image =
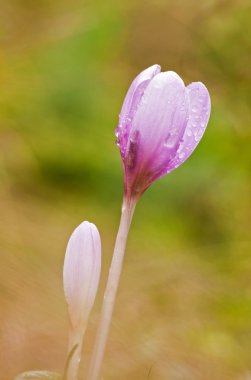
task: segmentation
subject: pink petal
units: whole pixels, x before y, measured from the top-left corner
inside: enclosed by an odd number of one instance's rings
[[[133,140],[137,134],[138,138],[137,147],[137,165],[142,167],[140,169],[149,172],[155,172],[155,177],[159,177],[159,171],[163,170],[172,157],[176,152],[180,139],[183,134],[187,123],[188,99],[185,86],[181,78],[175,73],[170,71],[158,74],[154,77],[147,88],[133,121],[129,139]],[[128,144],[127,156],[130,156],[130,144]],[[151,178],[153,181],[155,178]]]
[[[116,135],[118,139],[118,144],[120,147],[122,157],[124,157],[125,152],[129,133],[131,126],[131,121],[137,109],[146,88],[153,77],[159,73],[161,69],[159,65],[153,65],[143,71],[135,78],[130,87],[125,98],[121,111],[119,118],[119,124],[116,130]]]
[[[207,88],[200,82],[195,82],[187,86],[187,91],[189,98],[190,105],[189,106],[189,119],[187,125],[179,147],[175,156],[173,160],[169,162],[167,173],[171,171],[181,164],[189,157],[196,147],[201,139],[205,131],[209,119],[211,107],[210,97]]]

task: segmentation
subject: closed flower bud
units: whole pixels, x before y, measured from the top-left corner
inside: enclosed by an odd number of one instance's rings
[[[145,70],[136,77],[129,89],[123,104],[119,119],[119,123],[116,129],[117,143],[119,147],[123,163],[124,179],[124,190],[127,198],[138,198],[154,181],[178,167],[189,157],[198,144],[205,131],[210,115],[210,96],[205,86],[200,82],[192,83],[186,87],[180,77],[174,72],[170,71],[161,73],[159,65],[155,65]]]
[[[94,224],[85,221],[78,226],[74,231],[69,240],[66,252],[63,271],[64,289],[65,295],[68,305],[71,324],[73,328],[84,328],[95,300],[100,277],[101,263],[101,244],[99,232]]]

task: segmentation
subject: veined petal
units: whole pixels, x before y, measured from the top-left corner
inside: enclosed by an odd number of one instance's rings
[[[151,79],[159,73],[161,69],[159,65],[153,65],[143,71],[135,78],[130,87],[123,103],[121,112],[119,117],[120,121],[120,124],[123,124],[127,118],[132,118],[136,110],[144,91]]]
[[[146,88],[153,77],[159,73],[161,69],[159,65],[153,65],[143,71],[135,78],[130,87],[125,98],[119,117],[119,123],[116,129],[116,133],[118,145],[119,145],[122,157],[123,158],[125,154],[128,137],[129,132],[131,127],[131,122],[136,112],[142,97]]]
[[[187,86],[187,91],[189,99],[189,119],[183,136],[180,145],[174,158],[169,162],[167,173],[171,171],[184,162],[191,154],[197,146],[203,135],[207,126],[209,119],[210,115],[211,105],[210,96],[207,89],[202,82],[195,82]]]
[[[70,319],[73,327],[80,326],[87,321],[95,299],[100,277],[101,263],[101,244],[99,232],[94,224],[85,221],[78,226],[74,231],[69,240],[67,247],[65,258],[63,271],[64,289],[66,300],[68,304]]]
[[[175,154],[177,150],[179,142],[184,133],[187,124],[188,106],[188,98],[185,86],[182,80],[176,73],[170,71],[158,74],[153,78],[146,90],[133,120],[132,126],[129,137],[129,141],[126,154],[128,161],[128,168],[127,175],[133,171],[134,166],[137,166],[137,173],[131,174],[139,176],[141,171],[149,174],[149,181],[151,182],[159,176],[163,169],[167,167],[169,161]],[[137,136],[137,155],[132,159],[131,155],[135,152],[131,151],[135,144],[135,136]]]

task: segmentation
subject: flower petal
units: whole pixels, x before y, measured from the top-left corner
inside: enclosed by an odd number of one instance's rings
[[[181,164],[189,157],[196,147],[201,139],[204,133],[209,120],[211,107],[210,96],[207,89],[202,82],[195,82],[187,86],[187,91],[189,98],[189,119],[183,136],[180,145],[174,158],[169,162],[167,173],[171,171]]]
[[[141,170],[146,172],[155,172],[154,177],[151,178],[151,182],[158,177],[164,168],[165,170],[168,163],[177,150],[180,139],[184,132],[187,123],[188,103],[188,99],[185,86],[182,80],[176,73],[170,71],[158,74],[154,77],[147,88],[133,121],[129,139],[133,141],[136,135],[138,139],[137,154],[137,166],[141,166]],[[127,155],[130,158],[130,144],[128,144]]]
[[[161,69],[159,65],[153,65],[143,71],[135,78],[130,87],[125,98],[119,117],[119,124],[116,130],[117,141],[120,148],[121,154],[124,158],[129,133],[131,125],[131,121],[137,109],[146,88],[153,77],[159,73]]]
[[[64,290],[69,309],[70,319],[73,326],[78,326],[87,321],[95,299],[100,277],[101,263],[101,244],[99,232],[94,224],[85,221],[78,226],[74,231],[69,240],[66,252],[63,272],[64,286]]]

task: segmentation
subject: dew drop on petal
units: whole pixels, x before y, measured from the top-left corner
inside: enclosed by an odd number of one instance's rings
[[[181,152],[178,154],[179,158],[179,159],[183,159],[185,155],[185,153],[183,152]]]
[[[167,148],[173,148],[173,147],[175,143],[174,139],[172,139],[172,135],[173,136],[177,134],[176,129],[173,130],[169,133],[168,134],[165,140],[164,141],[164,147]]]
[[[192,136],[192,132],[189,128],[187,131],[187,135],[188,137]]]
[[[172,142],[170,139],[166,139],[164,143],[164,147],[168,148],[172,148],[173,147],[173,143]]]
[[[170,133],[171,136],[177,136],[178,134],[178,128],[173,128]]]
[[[131,122],[131,118],[127,116],[126,115],[125,121],[126,125],[130,124]]]
[[[184,144],[181,144],[178,149],[178,153],[182,151],[184,147]]]
[[[199,130],[198,132],[198,136],[201,138],[203,135],[203,130]]]

